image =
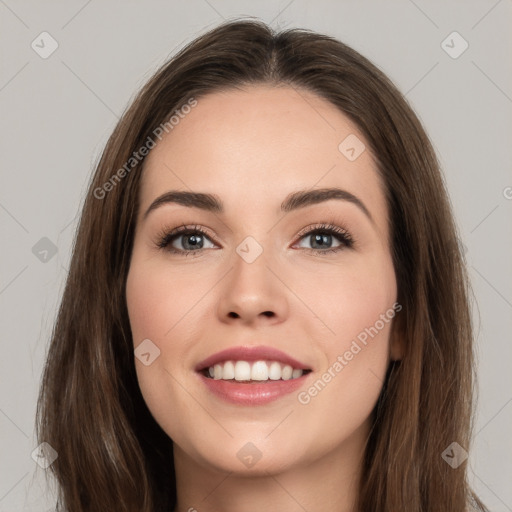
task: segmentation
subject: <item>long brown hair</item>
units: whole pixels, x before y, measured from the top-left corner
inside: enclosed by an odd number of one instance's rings
[[[391,363],[373,418],[373,426],[364,455],[364,474],[360,485],[358,510],[366,512],[465,512],[469,503],[486,510],[467,483],[467,461],[454,469],[441,455],[454,442],[468,451],[471,437],[474,376],[473,336],[469,304],[470,288],[448,197],[433,148],[416,115],[396,87],[377,67],[351,48],[328,36],[297,28],[276,33],[262,22],[251,20],[229,21],[193,41],[162,67],[143,88],[122,117],[108,141],[89,186],[75,240],[70,269],[51,340],[38,403],[37,428],[38,440],[48,442],[59,454],[50,468],[59,485],[59,506],[73,512],[108,510],[142,512],[172,509],[177,499],[171,440],[156,423],[145,404],[136,379],[133,349],[125,296],[144,159],[133,163],[133,155],[177,108],[210,92],[254,84],[286,85],[313,92],[332,103],[357,124],[375,156],[383,180],[390,216],[391,247],[398,288],[398,301],[404,309],[396,319],[406,344],[402,361]]]

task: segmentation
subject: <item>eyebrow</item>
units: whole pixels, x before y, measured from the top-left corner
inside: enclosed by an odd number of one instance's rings
[[[374,223],[374,220],[364,203],[355,195],[345,190],[338,188],[322,188],[324,189],[302,190],[289,194],[281,204],[281,211],[288,212],[334,199],[339,200],[347,201],[355,205]],[[186,191],[171,190],[156,198],[151,204],[144,214],[144,219],[146,219],[150,212],[166,204],[173,203],[192,208],[197,208],[215,213],[224,213],[224,205],[218,196],[214,194]]]

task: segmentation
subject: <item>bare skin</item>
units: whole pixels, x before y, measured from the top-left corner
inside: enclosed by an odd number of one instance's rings
[[[390,360],[401,358],[401,343],[389,314],[397,300],[397,284],[389,245],[388,214],[383,187],[367,143],[352,121],[331,104],[309,92],[261,85],[206,95],[152,151],[145,164],[140,195],[140,207],[126,293],[134,346],[149,338],[161,353],[148,367],[136,359],[137,376],[145,400],[155,419],[173,440],[178,493],[176,512],[252,512],[259,510],[295,512],[335,510],[354,512],[363,452],[370,427],[370,415],[379,396]],[[194,368],[203,359],[227,347],[270,345],[307,364],[311,370],[300,389],[265,405],[233,405],[211,393]],[[337,187],[357,196],[369,212],[348,200],[331,199],[284,213],[280,204],[294,191]],[[168,202],[144,214],[155,199],[171,189],[216,194],[224,206],[223,214]],[[185,244],[191,235],[177,235],[166,248],[158,247],[159,233],[184,225],[205,229],[200,250]],[[352,247],[332,234],[319,245],[307,231],[332,222],[353,237]],[[357,159],[350,161],[337,147],[351,133],[367,146]],[[264,251],[250,264],[235,249],[250,235]],[[385,325],[352,356],[346,354],[366,327]],[[262,457],[249,468],[236,453],[251,442]],[[328,372],[320,391],[307,391]],[[333,363],[343,360],[342,371]]]

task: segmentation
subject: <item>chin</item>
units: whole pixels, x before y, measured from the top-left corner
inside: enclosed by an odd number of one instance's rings
[[[308,442],[303,439],[297,438],[289,439],[289,444],[284,444],[277,438],[273,440],[265,439],[267,435],[267,429],[264,434],[260,431],[252,433],[247,432],[246,435],[207,441],[203,439],[195,441],[190,439],[180,446],[185,446],[185,451],[181,448],[175,449],[175,458],[178,451],[186,457],[194,459],[197,464],[215,472],[232,473],[242,476],[267,476],[271,474],[279,474],[301,464],[306,464],[307,460],[302,460],[305,454],[297,450],[297,446],[307,446]],[[187,446],[193,449],[188,451]]]

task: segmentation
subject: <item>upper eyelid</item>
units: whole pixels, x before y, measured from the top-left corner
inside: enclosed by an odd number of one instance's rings
[[[333,231],[334,229],[338,229],[345,233],[349,233],[347,229],[342,226],[338,226],[337,224],[327,222],[325,223],[319,223],[311,225],[301,229],[295,236],[303,236],[313,231]],[[185,233],[190,232],[200,232],[210,236],[210,229],[203,226],[191,225],[180,225],[176,227],[168,230],[168,234],[176,235]]]
[[[299,236],[301,237],[306,235],[312,232],[320,231],[325,231],[332,232],[335,234],[341,235],[343,234],[350,235],[348,230],[342,226],[335,223],[329,222],[319,223],[315,225],[311,225],[301,229],[295,236]],[[339,230],[342,233],[338,233]]]

